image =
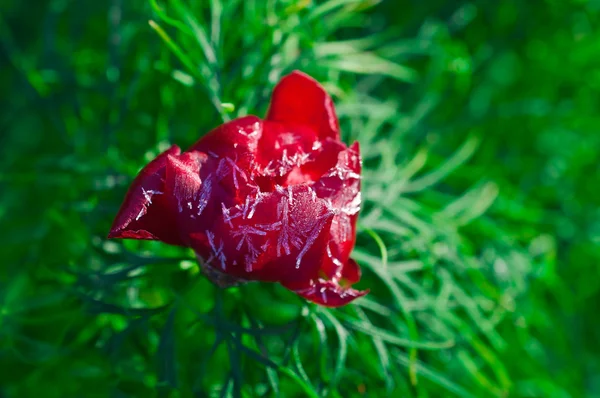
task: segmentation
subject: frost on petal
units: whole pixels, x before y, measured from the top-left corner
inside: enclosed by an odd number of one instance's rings
[[[274,89],[269,110],[266,119],[272,121],[279,122],[289,125],[307,126],[316,132],[319,139],[323,140],[329,137],[339,141],[339,125],[332,99],[321,85],[313,78],[299,71],[295,71],[281,79]]]
[[[335,167],[338,160],[338,155],[347,149],[343,143],[332,139],[326,139],[326,140],[315,143],[309,152],[309,155],[302,165],[288,175],[285,184],[290,185],[301,183],[318,181],[322,176]]]
[[[308,127],[290,125],[282,123],[269,121],[264,121],[263,133],[258,145],[257,156],[258,161],[266,172],[273,175],[281,176],[289,172],[292,167],[298,167],[306,162],[318,137],[315,131]]]
[[[206,153],[214,158],[228,157],[235,158],[237,155],[240,161],[246,153],[253,154],[256,152],[258,143],[262,135],[263,129],[263,121],[255,116],[245,116],[226,123],[216,128],[197,141],[190,149],[190,151],[198,151]]]
[[[227,258],[224,252],[224,243],[222,237],[216,237],[214,233],[208,230],[205,231],[207,237],[211,252],[211,254],[206,261],[206,264],[211,264],[211,262],[217,263],[217,267],[219,267],[223,271],[227,271]]]
[[[321,177],[314,185],[318,195],[323,198],[331,198],[336,206],[345,206],[354,201],[360,190],[361,168],[361,162],[359,146],[356,141],[351,147],[337,153],[337,162],[324,172]]]
[[[258,143],[263,133],[263,121],[255,116],[245,116],[223,124],[210,132],[193,145],[190,151],[199,151],[207,154],[209,158],[207,163],[204,167],[205,172],[215,173],[215,181],[222,189],[215,186],[213,187],[220,197],[226,196],[234,199],[242,197],[252,192],[248,188],[257,168],[256,160]]]
[[[230,206],[223,202],[220,203],[220,210],[215,222],[210,230],[205,231],[204,236],[196,236],[193,247],[211,266],[221,268],[231,275],[244,279],[271,280],[260,276],[255,273],[262,267],[262,259],[271,246],[269,242],[274,242],[277,234],[277,229],[280,225],[275,212],[271,211],[276,205],[276,199],[271,195],[258,192],[253,196],[247,196],[243,202]]]
[[[215,181],[218,183],[223,190],[222,194],[237,200],[243,200],[244,197],[257,190],[256,189],[252,180],[252,162],[244,164],[238,161],[238,158],[222,157],[218,161],[214,160],[217,164],[214,174]]]
[[[317,304],[328,307],[339,307],[347,304],[354,300],[367,294],[369,290],[360,291],[350,288],[345,288],[333,281],[319,280],[312,283],[308,287],[301,289],[290,289],[302,297]]]
[[[361,203],[360,182],[361,162],[358,144],[354,143],[351,147],[338,153],[337,163],[322,176],[313,186],[318,197],[324,199],[335,215],[331,229],[331,237],[337,247],[339,260],[343,263],[347,261],[356,239],[356,223]]]
[[[206,155],[196,152],[188,152],[178,156],[168,156],[166,171],[166,187],[167,197],[170,202],[172,207],[179,213],[194,214],[199,206],[198,199],[200,188],[202,184],[200,177],[200,169],[202,162],[206,160]]]
[[[189,234],[210,228],[215,219],[216,205],[213,199],[215,188],[214,176],[208,164],[210,157],[203,153],[194,151],[184,153],[180,156],[169,156],[166,169],[165,193],[171,210],[174,215],[179,233],[184,241],[189,245]]]
[[[278,229],[277,239],[271,250],[271,260],[265,267],[265,271],[277,276],[276,280],[302,282],[315,278],[318,274],[329,238],[329,232],[334,215],[323,201],[316,197],[310,187],[304,185],[277,189],[274,195],[278,195],[277,218],[281,225]]]
[[[108,238],[125,238],[134,239],[157,240],[176,245],[182,245],[185,243],[180,238],[175,221],[175,216],[168,204],[165,192],[165,179],[167,159],[171,156],[177,156],[180,152],[179,147],[173,146],[166,151],[162,153],[140,171],[130,187],[123,203],[114,221]]]
[[[219,216],[210,233],[224,240],[222,252],[225,256],[227,272],[238,277],[251,280],[276,281],[292,280],[306,281],[317,276],[324,255],[333,216],[324,202],[315,197],[307,186],[287,187],[278,186],[274,192],[267,193],[259,192],[246,198],[246,200],[231,207],[222,202]],[[196,241],[205,247],[193,248],[205,257],[212,254],[205,246],[211,244],[209,239]]]

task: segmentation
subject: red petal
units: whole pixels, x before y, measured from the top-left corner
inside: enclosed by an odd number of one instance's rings
[[[359,281],[361,276],[361,271],[359,265],[353,259],[349,258],[342,260],[346,253],[339,253],[340,248],[345,249],[344,245],[338,245],[333,238],[327,247],[327,257],[323,263],[321,269],[321,276],[325,278],[325,279],[338,281],[343,286],[349,286]],[[332,232],[335,233],[334,228],[336,227],[332,225]]]
[[[297,294],[306,299],[317,304],[328,307],[339,307],[347,304],[356,299],[365,295],[369,292],[368,290],[360,291],[354,289],[342,287],[333,281],[329,281],[319,280],[310,287],[306,289],[296,290],[292,290]]]
[[[200,168],[203,161],[206,161],[206,155],[199,152],[187,152],[179,156],[173,156],[169,155],[167,158],[165,191],[171,207],[179,213],[185,212],[188,213],[193,213],[198,203],[191,203],[197,201],[196,197],[202,183],[200,177]]]
[[[348,286],[356,283],[360,280],[361,276],[361,271],[359,266],[356,261],[350,258],[344,265],[342,269],[341,276],[341,280],[342,284]]]
[[[189,234],[211,228],[218,213],[216,206],[219,195],[211,169],[210,160],[206,154],[194,151],[184,153],[180,156],[167,156],[165,192],[171,212],[176,220],[177,228],[180,235],[187,245],[190,245]]]
[[[330,169],[323,172],[320,179],[315,183],[314,187],[319,197],[328,198],[332,199],[338,207],[342,207],[352,202],[360,190],[360,184],[361,162],[359,145],[356,141],[351,147],[338,152],[334,147],[327,152],[331,154],[337,152],[337,161],[335,163],[330,160],[327,162],[322,160],[321,167],[331,164]]]
[[[206,153],[214,158],[229,157],[233,158],[241,156],[247,153],[255,154],[256,152],[258,143],[262,135],[263,129],[263,121],[257,117],[249,115],[227,122],[216,128],[204,136],[191,147],[188,151],[198,151]]]
[[[289,125],[307,126],[314,130],[322,141],[328,137],[339,140],[339,126],[332,99],[318,82],[311,77],[299,71],[295,71],[281,79],[274,89],[269,110],[266,119]]]
[[[243,202],[246,196],[252,193],[255,189],[255,184],[252,180],[257,168],[258,144],[263,134],[263,121],[254,116],[246,116],[226,123],[213,130],[193,145],[190,151],[199,151],[208,154],[210,160],[203,166],[204,170],[202,174],[214,173],[214,183],[218,183],[220,189],[213,184],[217,196],[223,199],[228,197],[230,202]]]
[[[234,276],[250,279],[246,274],[253,273],[256,280],[273,280],[267,278],[263,279],[256,273],[262,264],[258,259],[263,257],[277,233],[274,225],[278,221],[276,212],[277,204],[277,197],[272,194],[268,194],[256,192],[256,194],[247,196],[247,200],[241,203],[231,204],[219,201],[219,208],[214,225],[210,228],[192,235],[192,247],[209,265],[224,273]]]
[[[314,130],[305,126],[292,126],[277,122],[265,121],[263,132],[258,148],[258,160],[262,167],[273,171],[274,175],[281,176],[290,171],[293,166],[297,166],[308,160],[308,156],[318,138]],[[291,159],[295,160],[293,163]]]
[[[222,212],[213,229],[194,236],[193,248],[213,266],[233,276],[251,280],[296,282],[305,287],[309,281],[317,277],[326,249],[333,214],[329,212],[325,203],[312,194],[307,186],[298,186],[285,189],[279,187],[276,191],[269,193],[258,193],[243,203],[230,207],[223,205]]]
[[[302,173],[300,169],[309,159],[316,137],[313,131],[307,128],[297,129],[289,129],[281,123],[271,122],[265,122],[264,133],[260,143],[257,158],[259,167],[258,174],[255,179],[262,191],[272,192],[277,185],[285,187],[289,185],[298,185],[308,181]]]
[[[141,170],[131,185],[123,203],[114,221],[108,238],[123,238],[153,240],[159,240],[170,244],[183,245],[178,233],[173,213],[169,207],[164,192],[165,170],[168,156],[180,154],[180,147],[172,146],[167,151],[163,152]]]
[[[314,149],[310,150],[310,155],[306,162],[298,168],[295,172],[288,175],[285,184],[290,185],[300,183],[317,181],[328,171],[336,165],[339,153],[347,149],[342,142],[331,139],[327,139],[316,144]]]
[[[310,187],[303,185],[298,186],[288,186],[283,195],[278,191],[279,199],[277,207],[278,218],[283,224],[277,232],[277,239],[270,252],[272,260],[264,265],[264,272],[274,276],[282,283],[299,283],[304,285],[317,277],[326,255],[326,248],[328,243],[333,214],[324,201],[318,199]],[[292,192],[293,202],[290,198],[289,192]],[[289,216],[286,222],[286,212]]]
[[[313,187],[318,197],[331,201],[331,205],[337,213],[333,220],[331,231],[331,238],[337,246],[338,260],[343,263],[347,261],[354,246],[356,237],[356,223],[361,202],[360,191],[360,181],[361,163],[358,143],[354,143],[350,148],[339,153],[337,164],[328,171]]]

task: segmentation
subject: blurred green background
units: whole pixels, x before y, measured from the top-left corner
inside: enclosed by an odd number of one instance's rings
[[[0,397],[247,396],[600,397],[600,330],[596,308],[600,300],[600,170],[598,166],[600,138],[600,2],[593,0],[414,1],[340,0],[110,0],[104,1],[0,0],[0,260]],[[334,97],[346,141],[360,140],[364,160],[363,205],[355,257],[365,270],[359,288],[370,288],[372,294],[343,309],[325,310],[307,304],[278,286],[256,283],[219,292],[199,274],[191,252],[153,242],[114,242],[104,239],[129,183],[146,162],[173,142],[184,148],[226,119],[250,113],[264,115],[272,88],[280,76],[298,68],[320,80]]]

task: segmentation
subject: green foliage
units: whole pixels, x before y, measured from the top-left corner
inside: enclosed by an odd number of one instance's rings
[[[5,102],[0,117],[0,220],[0,397],[128,396],[313,396],[463,396],[594,396],[600,394],[600,336],[595,325],[595,304],[600,298],[600,248],[597,94],[600,78],[595,66],[600,47],[597,2],[477,2],[338,0],[168,0],[91,2],[41,1],[34,8],[24,2],[5,0],[0,18],[0,81]],[[359,288],[371,288],[371,294],[342,309],[328,310],[309,305],[279,286],[255,283],[220,291],[200,275],[192,252],[154,242],[106,241],[106,233],[131,180],[142,165],[173,142],[185,148],[221,122],[244,114],[264,114],[272,87],[283,74],[298,68],[316,77],[334,96],[346,141],[359,140],[364,160],[363,207],[354,257],[365,271]]]

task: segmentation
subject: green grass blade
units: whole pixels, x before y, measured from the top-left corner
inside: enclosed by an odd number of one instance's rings
[[[458,397],[465,398],[475,398],[475,396],[459,385],[445,377],[444,375],[438,372],[428,369],[425,365],[420,362],[416,362],[415,366],[418,373],[420,375],[432,382],[437,384]],[[395,353],[395,358],[400,365],[407,366],[415,362],[410,358],[397,350]]]

